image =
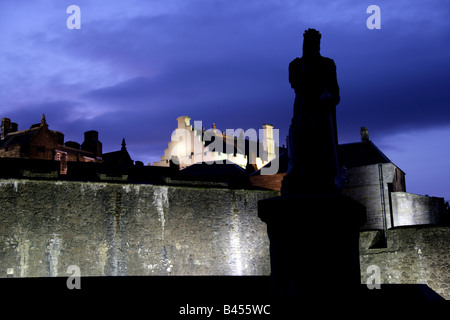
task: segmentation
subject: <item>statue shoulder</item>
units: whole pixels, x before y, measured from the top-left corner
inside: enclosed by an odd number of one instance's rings
[[[295,59],[291,61],[289,65],[291,66],[292,65],[297,65],[301,63],[302,62],[302,58],[296,57]]]
[[[324,57],[322,57],[322,61],[324,62],[321,62],[327,66],[332,67],[336,67],[334,60],[330,58]]]

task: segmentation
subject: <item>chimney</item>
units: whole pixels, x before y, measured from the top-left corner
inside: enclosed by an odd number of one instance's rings
[[[187,116],[181,116],[177,118],[178,126],[178,128],[183,129],[187,129],[191,127],[190,122],[191,118]]]
[[[94,130],[92,130],[84,133],[85,139],[84,137],[84,142],[82,143],[81,148],[83,150],[88,151],[93,153],[95,157],[100,158],[102,157],[102,144],[98,139],[98,132]]]
[[[11,122],[9,118],[2,118],[1,121],[1,139],[4,139],[6,135],[10,132],[11,126]]]
[[[18,124],[16,123],[11,122],[10,128],[10,132],[17,132],[18,130]]]
[[[369,142],[369,133],[367,128],[365,127],[361,127],[360,133],[361,137],[361,142]]]
[[[46,122],[45,114],[42,114],[41,123],[42,126],[47,125],[48,126]]]
[[[273,134],[273,125],[269,124],[263,124],[263,147],[265,152],[267,152],[268,161],[272,160],[275,156],[275,144]]]

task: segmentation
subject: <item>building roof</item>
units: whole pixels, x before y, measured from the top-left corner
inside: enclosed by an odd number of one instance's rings
[[[357,167],[376,164],[383,163],[393,163],[371,140],[366,142],[360,142],[354,143],[342,144],[338,146],[338,152],[339,162],[340,166],[344,166],[348,168]]]
[[[193,176],[198,177],[204,177],[223,176],[225,177],[231,175],[244,175],[246,171],[239,166],[233,163],[226,163],[226,160],[222,160],[218,162],[220,163],[215,162],[211,164],[204,163],[204,162],[195,164],[187,167],[181,171],[185,175]]]
[[[24,145],[29,143],[36,134],[38,132],[39,128],[37,127],[35,128],[30,129],[9,133],[7,134],[4,139],[0,140],[0,147],[6,147],[16,145]]]
[[[338,145],[338,151],[339,165],[348,168],[384,163],[393,163],[371,140],[366,142],[361,142],[344,144]],[[287,150],[279,153],[279,168],[278,173],[287,173],[289,159]],[[252,174],[257,175],[261,174],[259,170]],[[265,166],[271,166],[270,162]]]
[[[133,161],[126,150],[119,150],[117,151],[116,151],[105,153],[102,154],[102,159],[107,163],[115,163],[119,161],[123,161],[127,163],[132,163]]]
[[[133,161],[130,156],[126,148],[125,139],[123,139],[122,142],[122,146],[120,150],[111,152],[105,153],[102,154],[102,159],[108,164],[110,164],[132,165]]]
[[[64,137],[63,133],[53,130],[49,130],[46,122],[45,121],[45,117],[43,114],[42,123],[32,125],[29,129],[18,131],[9,132],[5,135],[3,139],[0,140],[0,148],[5,148],[11,146],[19,145],[24,146],[29,144],[33,139],[41,130],[43,127],[51,135],[55,138],[58,143],[63,143]]]
[[[92,152],[87,151],[79,148],[74,148],[64,145],[59,145],[57,148],[58,151],[61,151],[74,154],[78,154],[81,156],[92,158],[93,156]]]

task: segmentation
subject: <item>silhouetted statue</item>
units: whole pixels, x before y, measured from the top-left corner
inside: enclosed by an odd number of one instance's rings
[[[294,59],[289,65],[289,81],[295,92],[294,112],[289,132],[289,163],[287,175],[283,182],[282,194],[297,193],[333,193],[340,191],[340,180],[336,149],[337,145],[336,106],[340,102],[339,89],[336,74],[336,68],[334,60],[320,56],[320,43],[321,35],[316,29],[309,29],[304,32],[303,57]]]
[[[272,292],[275,297],[290,297],[297,301],[303,302],[303,306],[310,306],[315,301],[331,301],[327,298],[332,296],[331,300],[340,302],[351,301],[359,295],[361,284],[359,256],[359,228],[366,220],[366,208],[340,191],[343,180],[338,169],[337,153],[336,106],[340,100],[336,74],[336,67],[333,60],[320,56],[320,33],[312,28],[304,32],[303,56],[292,61],[289,66],[289,80],[295,92],[294,114],[289,131],[289,163],[287,175],[284,177],[280,196],[258,201],[258,216],[266,223],[270,242]],[[287,259],[297,248],[301,248],[302,263],[293,263],[291,259]],[[330,272],[330,262],[336,278],[332,279],[323,275]],[[339,243],[339,249],[330,248],[334,243]],[[329,291],[331,285],[336,289],[332,295]],[[329,249],[324,255],[323,247]],[[293,310],[299,310],[297,304]]]

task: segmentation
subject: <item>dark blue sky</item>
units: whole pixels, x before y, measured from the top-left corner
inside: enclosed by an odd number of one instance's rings
[[[280,143],[284,144],[292,112],[294,94],[287,80],[287,66],[292,59],[301,55],[302,32],[311,26],[322,33],[322,54],[335,60],[341,93],[341,102],[338,107],[338,129],[340,143],[359,141],[359,128],[367,125],[371,138],[390,159],[406,172],[407,192],[450,198],[450,21],[450,2],[443,0],[352,1],[246,0],[131,0],[124,1],[88,0],[1,0],[0,8],[0,115],[19,123],[19,130],[39,122],[44,112],[51,129],[62,131],[66,140],[83,141],[83,131],[94,129],[99,131],[105,152],[119,150],[122,137],[126,139],[128,149],[133,159],[147,163],[159,160],[176,125],[176,116],[189,115],[193,120],[201,120],[207,129],[214,122],[219,129],[260,128],[263,123],[270,123],[280,130]],[[81,30],[68,30],[66,8],[73,3],[81,7]],[[369,30],[366,25],[368,6],[373,4],[381,7],[381,30]]]

